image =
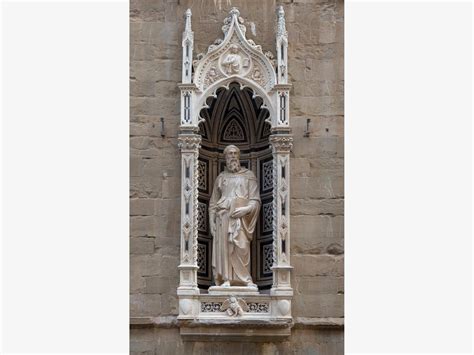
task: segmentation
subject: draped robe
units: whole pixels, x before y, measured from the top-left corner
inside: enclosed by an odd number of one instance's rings
[[[242,168],[237,173],[233,173],[227,169],[216,178],[209,206],[210,225],[216,225],[213,237],[212,262],[213,273],[216,285],[221,285],[224,281],[229,281],[231,285],[247,285],[253,282],[250,273],[250,243],[252,239],[258,217],[260,206],[260,198],[256,178],[252,171]],[[250,213],[240,218],[229,217],[234,209],[246,205],[251,207]]]

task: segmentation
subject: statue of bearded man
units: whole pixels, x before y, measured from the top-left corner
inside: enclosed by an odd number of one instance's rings
[[[225,287],[234,286],[245,286],[256,287],[252,280],[250,273],[250,243],[252,239],[258,217],[260,206],[260,198],[256,178],[253,172],[240,166],[240,149],[232,144],[223,149],[226,162],[226,169],[217,178],[214,185],[209,207],[210,227],[213,238],[213,246],[212,265],[214,278],[216,285]]]

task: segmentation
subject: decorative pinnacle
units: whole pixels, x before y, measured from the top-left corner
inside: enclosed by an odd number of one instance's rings
[[[240,16],[240,12],[237,7],[232,7],[230,11],[229,10],[229,15],[231,16],[236,15],[238,17]]]
[[[191,19],[192,13],[190,8],[188,8],[185,13],[185,32],[190,32],[191,30]]]
[[[282,5],[281,4],[278,8],[278,13],[279,17],[284,17],[284,15],[285,13]]]
[[[285,17],[285,13],[283,7],[284,6],[279,6],[277,10],[277,18],[278,16],[277,25],[277,34],[280,36],[284,36],[288,33],[286,32]]]

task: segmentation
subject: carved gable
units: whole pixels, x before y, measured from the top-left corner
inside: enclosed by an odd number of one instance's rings
[[[272,61],[274,56],[269,52],[264,54],[260,45],[257,45],[251,40],[246,39],[245,34],[247,28],[243,25],[244,21],[236,8],[233,8],[225,20],[222,29],[224,33],[224,39],[217,39],[208,49],[206,54],[199,54],[198,59],[194,61],[195,71],[193,80],[196,85],[202,92],[214,83],[227,78],[234,76],[245,78],[254,82],[268,92],[276,84],[276,76],[274,67]]]

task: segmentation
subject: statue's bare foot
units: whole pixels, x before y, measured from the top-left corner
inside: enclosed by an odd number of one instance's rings
[[[257,288],[257,285],[252,282],[250,282],[246,285],[249,287],[253,287]]]
[[[229,281],[225,281],[222,285],[222,287],[230,287],[230,282]]]

